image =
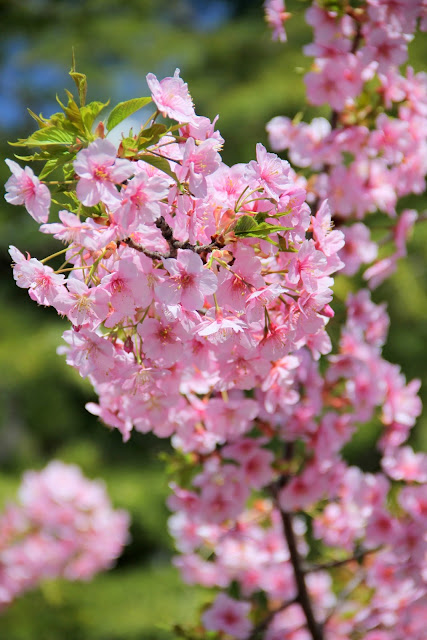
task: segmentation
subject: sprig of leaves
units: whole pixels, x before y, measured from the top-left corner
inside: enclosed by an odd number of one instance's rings
[[[292,228],[280,225],[276,225],[266,222],[263,218],[264,214],[253,216],[246,214],[240,217],[239,217],[233,229],[234,234],[238,237],[254,237],[261,238],[268,241],[271,241],[269,236],[276,233],[290,230]],[[271,214],[267,214],[266,217],[272,217]]]

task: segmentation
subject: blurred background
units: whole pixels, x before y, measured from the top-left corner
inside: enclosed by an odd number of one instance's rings
[[[167,477],[159,453],[168,449],[165,442],[135,433],[126,445],[85,410],[85,403],[95,399],[90,386],[55,353],[66,326],[52,309],[39,309],[13,281],[7,247],[11,244],[39,259],[59,249],[57,241],[38,232],[38,226],[22,208],[9,206],[3,199],[0,203],[0,304],[0,505],[13,498],[24,469],[40,468],[53,458],[79,464],[87,476],[104,478],[114,505],[130,510],[132,521],[132,540],[114,570],[87,584],[52,582],[16,601],[0,618],[0,638],[11,640],[172,640],[173,634],[167,629],[175,622],[190,622],[205,596],[201,590],[183,586],[171,563],[173,548],[166,529]],[[300,110],[307,121],[320,112],[304,105],[303,75],[311,62],[301,54],[301,47],[312,36],[302,17],[308,2],[286,0],[293,17],[287,24],[288,44],[273,43],[263,17],[262,0],[13,0],[0,0],[0,20],[5,29],[0,46],[0,182],[4,183],[10,175],[3,160],[14,155],[7,142],[28,135],[35,127],[25,108],[47,116],[58,110],[54,95],[64,96],[63,89],[75,90],[68,73],[74,46],[78,70],[87,74],[89,86],[88,100],[119,101],[149,94],[144,78],[149,71],[160,77],[172,75],[177,66],[189,86],[198,114],[212,118],[221,114],[217,125],[226,141],[222,157],[226,163],[247,162],[255,156],[255,142],[267,143],[264,124],[275,115],[293,116]],[[427,375],[425,366],[427,335],[426,257],[427,227],[425,222],[417,228],[409,247],[409,258],[401,263],[395,276],[373,294],[376,301],[387,300],[392,327],[384,356],[401,366],[407,378],[421,377],[426,401]],[[375,426],[363,427],[346,452],[348,459],[370,470],[376,470]],[[422,417],[413,433],[412,444],[417,449],[427,449],[427,417]],[[425,41],[411,44],[411,63],[418,72],[426,58]],[[427,199],[407,198],[402,206],[425,210]],[[341,276],[335,287],[341,299],[351,284]]]

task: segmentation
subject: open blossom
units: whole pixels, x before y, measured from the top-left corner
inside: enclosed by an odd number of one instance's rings
[[[117,159],[117,149],[108,139],[97,139],[78,153],[74,162],[74,170],[80,178],[76,187],[77,196],[82,203],[87,206],[92,206],[102,202],[111,206],[117,206],[120,202],[120,196],[115,184],[120,184],[134,173],[133,165],[129,160]]]
[[[339,254],[340,259],[344,262],[344,267],[341,272],[350,276],[355,274],[358,270],[362,263],[366,264],[371,262],[377,257],[378,249],[376,243],[371,240],[369,229],[362,223],[356,223],[347,227],[343,227],[342,231],[345,238],[345,243]]]
[[[99,288],[94,288],[90,289],[85,283],[75,278],[67,280],[67,286],[68,292],[63,291],[55,298],[54,303],[56,309],[61,313],[65,314],[75,326],[82,326],[89,325],[93,330],[106,318],[109,312],[109,303],[110,295],[106,290]]]
[[[90,219],[85,222],[81,221],[79,217],[73,213],[63,210],[58,213],[61,222],[45,224],[41,225],[40,232],[47,234],[52,234],[55,238],[71,245],[74,243],[82,245],[92,250],[96,248],[96,240],[90,232]]]
[[[262,144],[258,143],[256,147],[256,153],[257,161],[251,161],[246,172],[247,181],[258,181],[260,185],[265,189],[266,194],[270,197],[277,198],[289,186],[290,182],[288,177],[289,165],[286,161],[281,160],[276,154],[269,153]]]
[[[115,213],[115,218],[119,218],[122,225],[129,230],[129,229],[135,222],[150,223],[154,222],[161,214],[161,200],[167,196],[169,191],[169,181],[161,176],[149,176],[144,170],[139,170],[137,174],[130,180],[123,190],[123,197],[120,208]]]
[[[208,630],[214,630],[223,632],[238,640],[244,640],[249,636],[252,626],[247,617],[250,610],[250,604],[235,600],[221,593],[217,597],[214,603],[210,608],[206,610],[202,617],[203,623]]]
[[[424,453],[415,453],[410,446],[404,446],[385,454],[382,461],[383,468],[390,477],[396,480],[414,481],[422,483],[427,483],[427,455]]]
[[[176,69],[173,77],[168,77],[158,81],[154,74],[149,73],[146,78],[153,100],[157,107],[164,117],[169,117],[183,123],[191,123],[193,120],[197,122],[192,100],[188,90],[188,86],[179,76],[180,70]]]
[[[206,314],[197,329],[197,334],[214,343],[224,342],[235,334],[242,333],[247,326],[242,320],[235,316],[225,316],[213,308],[208,310]]]
[[[173,305],[180,303],[186,310],[200,309],[204,306],[205,296],[215,293],[217,286],[217,278],[213,272],[204,268],[201,258],[192,251],[179,249],[178,252],[178,257],[165,259],[163,263],[166,269],[170,273],[170,278],[159,284],[156,289],[157,296],[164,304]]]
[[[63,274],[56,274],[52,268],[43,264],[35,258],[30,258],[26,259],[15,247],[11,246],[9,251],[15,263],[13,266],[13,272],[15,281],[20,288],[27,288],[31,298],[42,305],[48,306],[52,305],[55,299],[64,289],[64,281],[65,279]]]
[[[189,138],[186,143],[183,154],[182,165],[177,168],[177,175],[181,182],[188,180],[190,192],[198,197],[204,197],[207,193],[207,185],[205,176],[215,172],[219,167],[221,163],[221,158],[218,152],[218,142],[214,137],[204,141],[197,145],[193,138]]]
[[[5,187],[7,192],[5,196],[6,201],[15,205],[24,205],[29,213],[37,222],[42,223],[47,222],[51,200],[50,192],[47,186],[41,183],[35,175],[30,167],[21,168],[16,162],[6,159],[5,161],[12,172],[12,176],[7,181]]]
[[[299,252],[291,261],[288,276],[288,280],[293,284],[300,287],[304,287],[309,293],[316,293],[320,289],[324,289],[333,282],[323,276],[325,276],[326,259],[324,253],[315,249],[314,241],[310,240],[304,242]]]

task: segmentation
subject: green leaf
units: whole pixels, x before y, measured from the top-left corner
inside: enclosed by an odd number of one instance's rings
[[[291,229],[291,227],[286,227],[278,225],[273,225],[266,223],[262,223],[252,230],[245,234],[246,236],[251,237],[256,237],[265,238],[274,233],[282,231],[286,231]]]
[[[82,119],[86,130],[90,135],[92,128],[93,124],[96,118],[103,109],[109,105],[109,100],[105,103],[94,101],[85,106],[82,106],[80,110]]]
[[[55,170],[58,166],[58,160],[54,158],[47,161],[44,166],[38,177],[41,181],[45,178]]]
[[[41,181],[45,178],[58,168],[64,165],[64,171],[66,166],[69,162],[72,169],[72,175],[74,175],[74,170],[70,162],[74,159],[74,154],[68,152],[64,152],[60,157],[55,157],[48,159],[38,177]]]
[[[108,118],[106,126],[109,131],[111,130],[126,118],[134,113],[143,107],[151,102],[151,97],[140,97],[142,98],[137,98],[127,101],[119,103],[111,112]]]
[[[295,126],[299,124],[302,120],[304,116],[304,112],[302,111],[298,111],[292,120],[292,124]]]
[[[32,161],[39,159],[37,154],[23,156],[16,154],[14,154],[14,157],[17,159],[25,162]],[[18,146],[25,146],[23,145],[16,145],[16,143],[8,143],[13,146],[15,145]]]
[[[85,104],[86,97],[87,91],[87,78],[85,74],[80,73],[76,71],[76,66],[74,50],[73,48],[72,53],[72,65],[69,74],[73,79],[75,83],[78,90],[79,95],[80,105],[82,108]]]
[[[42,114],[41,113],[38,117],[32,110],[28,108],[27,110],[31,117],[38,123],[40,128],[47,126],[48,120],[42,116]]]
[[[253,217],[249,215],[244,215],[239,218],[234,228],[235,235],[242,237],[257,237],[269,240],[268,236],[277,232],[290,230],[292,228],[279,225],[275,225],[264,222],[257,222],[257,217]]]
[[[159,169],[168,175],[176,182],[179,184],[179,182],[175,174],[171,169],[168,161],[164,158],[156,155],[146,154],[141,154],[137,158]]]
[[[235,235],[246,235],[258,227],[258,225],[255,219],[249,215],[242,215],[237,221],[234,230]]]
[[[69,123],[71,123],[77,132],[84,135],[85,133],[84,123],[83,122],[81,112],[72,95],[69,91],[66,91],[68,98],[68,102],[67,106],[63,105],[57,95],[56,99],[62,108],[64,112]]]
[[[141,130],[138,136],[137,140],[138,148],[144,148],[156,144],[164,134],[165,135],[168,131],[167,127],[163,124],[153,124],[152,126],[146,129]]]
[[[52,126],[53,127],[45,127],[36,131],[25,141],[25,145],[17,145],[20,146],[40,146],[64,144],[68,145],[76,143],[76,136],[72,133],[61,128]]]
[[[279,235],[278,238],[279,243],[280,251],[285,252],[294,253],[298,251],[291,245],[288,245],[285,238],[284,237]]]
[[[268,218],[279,218],[290,214],[292,210],[285,210],[287,211],[283,211],[275,212],[277,211],[264,212],[260,212],[255,215],[255,219],[257,223],[263,223]]]

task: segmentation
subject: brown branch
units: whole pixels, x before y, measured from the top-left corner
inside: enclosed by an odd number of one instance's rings
[[[301,559],[297,547],[297,541],[293,527],[292,516],[290,513],[283,511],[280,507],[278,497],[278,493],[288,482],[290,478],[290,474],[282,474],[275,485],[271,488],[276,504],[281,516],[283,529],[289,552],[297,589],[297,595],[294,602],[299,603],[305,615],[307,628],[312,636],[312,640],[324,640],[322,627],[315,618],[309,594],[307,588]],[[294,454],[295,442],[287,442],[285,445],[284,456],[284,460],[288,462],[291,460]]]
[[[291,563],[293,568],[297,589],[297,602],[300,604],[306,618],[307,628],[311,635],[313,640],[324,640],[322,627],[317,621],[314,615],[311,601],[306,584],[300,556],[297,547],[297,543],[292,521],[292,515],[281,510],[281,516],[284,532],[289,550]]]
[[[224,244],[218,240],[213,240],[210,244],[202,245],[196,245],[192,244],[187,241],[184,242],[176,240],[173,235],[173,231],[169,224],[166,222],[163,215],[156,220],[155,225],[161,232],[163,237],[167,242],[169,246],[169,252],[163,253],[156,251],[152,251],[134,242],[130,237],[122,241],[126,244],[134,249],[153,259],[161,260],[169,258],[176,258],[178,249],[190,250],[197,254],[206,254],[217,248],[223,248]]]
[[[130,237],[122,241],[130,247],[142,253],[148,257],[152,259],[157,259],[159,260],[170,257],[169,254],[163,254],[157,251],[151,251],[147,249],[142,246],[137,244]]]
[[[362,25],[360,21],[356,21],[356,31],[352,45],[351,52],[353,54],[355,54],[360,44],[361,39],[362,35]]]
[[[169,246],[169,255],[166,257],[171,257],[176,258],[177,254],[177,249],[174,245],[176,241],[173,235],[173,231],[172,229],[165,220],[163,216],[160,216],[155,223],[156,227],[161,231],[163,237],[167,242]]]

